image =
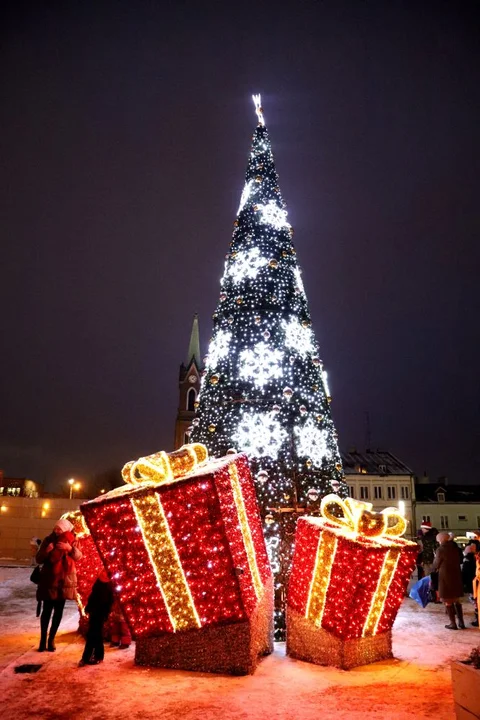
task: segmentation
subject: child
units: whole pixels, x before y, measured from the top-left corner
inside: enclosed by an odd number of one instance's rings
[[[82,658],[79,662],[79,667],[86,665],[93,665],[101,663],[104,657],[103,626],[109,615],[113,601],[113,594],[111,584],[109,578],[105,569],[101,569],[97,579],[94,584],[87,603],[86,612],[89,616],[89,625],[86,637],[86,642]]]
[[[111,643],[111,647],[119,647],[119,649],[127,649],[131,643],[131,635],[127,624],[121,611],[121,609],[117,598],[115,598],[113,605],[109,623],[110,627]]]

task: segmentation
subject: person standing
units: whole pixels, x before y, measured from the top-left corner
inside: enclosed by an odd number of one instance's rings
[[[460,600],[463,595],[463,586],[461,570],[459,562],[458,547],[455,542],[450,539],[449,534],[445,532],[441,532],[436,536],[436,540],[439,545],[436,550],[432,570],[438,572],[438,590],[440,598],[445,605],[450,621],[444,628],[453,630],[465,629],[462,606]],[[456,615],[458,618],[458,628],[456,621]]]
[[[113,593],[111,583],[105,569],[102,569],[99,574],[94,584],[85,609],[89,617],[89,623],[86,638],[86,642],[81,660],[79,662],[79,667],[86,665],[94,665],[103,662],[104,656],[103,627],[108,617],[113,603]]]
[[[435,556],[435,552],[438,546],[437,538],[438,532],[437,528],[432,527],[432,523],[428,521],[424,521],[421,525],[420,530],[421,530],[421,534],[418,540],[421,545],[422,551],[422,562],[424,575],[430,575]]]
[[[55,525],[52,533],[43,540],[36,556],[37,563],[42,565],[37,591],[37,601],[44,603],[40,618],[41,634],[38,652],[48,651],[53,653],[56,649],[54,641],[62,618],[66,600],[76,600],[76,573],[75,562],[81,559],[82,554],[78,547],[73,531],[73,525],[67,519],[60,519]],[[65,533],[73,534],[67,536],[71,542],[63,538],[58,537]],[[49,635],[48,630],[52,618]]]
[[[474,533],[474,538],[472,542],[472,546],[474,545],[476,549],[475,560],[476,558],[476,572],[473,581],[473,597],[475,601],[475,620],[470,624],[474,627],[479,627],[480,601],[480,529],[477,529]]]
[[[30,539],[31,563],[30,562],[31,566],[35,566],[36,564],[36,556],[38,551],[41,544],[41,540],[38,537],[34,536]]]

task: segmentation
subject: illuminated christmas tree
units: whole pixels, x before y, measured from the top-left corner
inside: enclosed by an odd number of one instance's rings
[[[330,406],[331,399],[327,379],[312,326],[305,291],[292,240],[293,232],[282,197],[259,96],[254,96],[258,125],[254,133],[243,190],[221,284],[219,301],[214,316],[213,333],[205,363],[197,411],[191,434],[192,441],[205,443],[212,455],[218,457],[232,451],[245,451],[250,459],[265,528],[268,551],[277,582],[277,607],[282,606],[284,585],[290,566],[292,541],[297,517],[306,511],[315,514],[324,495],[334,492],[345,498],[347,494]]]

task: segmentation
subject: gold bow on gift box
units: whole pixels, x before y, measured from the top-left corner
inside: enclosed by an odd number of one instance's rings
[[[169,482],[190,472],[208,459],[208,449],[200,443],[194,443],[183,446],[179,449],[170,453],[162,451],[126,463],[122,470],[122,476],[125,482],[130,484],[151,483]]]
[[[398,538],[405,533],[407,526],[406,520],[396,507],[389,507],[379,512],[372,511],[372,504],[358,501],[352,498],[343,499],[334,494],[329,494],[322,499],[320,508],[322,516],[331,523],[354,533],[371,538],[383,537],[387,538]],[[338,516],[338,508],[342,514]]]

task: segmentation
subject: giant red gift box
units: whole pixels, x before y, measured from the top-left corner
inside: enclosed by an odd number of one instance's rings
[[[155,472],[145,482],[116,489],[82,505],[81,510],[100,554],[114,583],[124,615],[136,640],[136,663],[170,667],[240,673],[253,671],[259,655],[271,651],[273,584],[253,483],[246,455],[230,455],[218,460],[208,461],[179,478],[168,478],[155,483]]]
[[[388,508],[380,513],[371,512],[371,505],[348,499],[344,501],[336,496],[327,496],[322,502],[322,518],[302,517],[297,524],[295,547],[287,599],[287,654],[319,664],[334,665],[346,669],[392,656],[391,630],[405,592],[418,552],[417,545],[400,537],[407,525],[396,508]]]

